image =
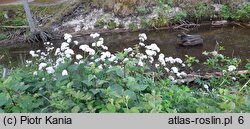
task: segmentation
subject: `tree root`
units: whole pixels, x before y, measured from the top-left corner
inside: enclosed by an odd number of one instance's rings
[[[35,31],[35,32],[28,36],[26,40],[30,43],[41,42],[39,41],[45,42],[50,41],[48,40],[52,39],[52,33],[48,31],[40,30],[39,31]]]

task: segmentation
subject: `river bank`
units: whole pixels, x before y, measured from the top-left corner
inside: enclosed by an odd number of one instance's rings
[[[248,14],[250,13],[250,6],[249,2],[245,1],[232,0],[227,2],[214,2],[209,0],[201,1],[191,0],[190,2],[168,1],[162,1],[158,0],[150,1],[128,0],[120,1],[113,0],[109,1],[98,1],[88,0],[86,1],[78,0],[66,1],[58,4],[43,2],[48,4],[46,6],[41,2],[35,5],[33,4],[30,5],[38,24],[43,28],[49,29],[56,33],[84,33],[99,31],[112,32],[116,32],[117,29],[121,30],[136,31],[146,29],[173,28],[178,28],[187,31],[189,27],[194,27],[204,21],[208,21],[211,25],[222,26],[232,21],[237,22],[241,27],[240,23],[244,23],[244,25],[248,26],[250,17]],[[7,5],[1,7],[0,12],[1,10],[0,16],[1,20],[0,25],[0,40],[6,39],[10,39],[19,35],[27,34],[28,29],[19,28],[21,29],[5,28],[11,26],[26,26],[27,24],[24,12],[22,9],[22,5]],[[25,31],[21,33],[13,33],[19,30]]]

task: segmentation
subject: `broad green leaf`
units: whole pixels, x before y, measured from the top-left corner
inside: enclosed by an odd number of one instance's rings
[[[71,111],[73,113],[78,113],[80,111],[80,107],[78,106],[74,106]]]
[[[138,83],[136,79],[132,77],[127,77],[126,82],[127,80],[127,85],[131,90],[136,91],[141,91],[145,90],[148,86],[147,85],[139,84]]]
[[[119,66],[115,66],[117,67],[113,67],[106,71],[108,72],[106,73],[115,72],[116,75],[123,78],[124,77],[124,73],[123,69]]]
[[[68,68],[69,71],[72,72],[76,72],[78,69],[79,65],[73,64],[75,65],[70,65]]]
[[[236,106],[234,102],[224,102],[220,104],[220,106],[222,109],[229,110],[234,110]]]
[[[113,92],[114,92],[119,95],[122,95],[124,89],[123,88],[123,87],[117,84],[113,84],[115,85],[111,85],[110,88],[112,91]]]
[[[90,74],[89,76],[88,74],[88,80],[89,82],[92,81],[92,80],[98,78],[94,75]]]
[[[124,96],[128,96],[131,100],[136,100],[137,98],[135,92],[130,90],[126,90],[124,93]]]
[[[0,94],[0,106],[1,106],[5,105],[8,101],[8,99],[7,94],[1,93]]]
[[[106,105],[108,111],[111,113],[117,112],[116,111],[116,107],[114,105],[108,104],[107,103],[107,107]]]

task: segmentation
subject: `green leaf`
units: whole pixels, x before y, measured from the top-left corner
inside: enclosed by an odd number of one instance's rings
[[[127,77],[126,79],[127,85],[131,90],[136,91],[141,91],[145,90],[148,86],[149,85],[144,85],[138,84],[137,80],[135,78],[131,77]]]
[[[6,94],[2,93],[0,93],[0,106],[1,106],[5,105],[8,101],[8,98]]]
[[[245,97],[245,102],[246,106],[250,109],[250,96],[246,96],[248,97]]]
[[[89,82],[92,81],[92,80],[98,78],[94,75],[90,74],[89,76],[88,74],[88,80]]]
[[[115,85],[111,85],[110,88],[112,91],[113,92],[114,92],[119,95],[122,95],[124,89],[123,88],[123,87],[117,84],[113,84]]]
[[[116,111],[116,107],[114,105],[108,104],[107,103],[107,107],[106,105],[108,111],[111,113],[115,113]]]
[[[124,93],[124,96],[128,96],[131,100],[136,100],[137,98],[135,92],[130,90],[126,90]]]
[[[75,65],[70,65],[68,68],[68,69],[70,72],[74,72],[78,70],[79,65],[73,64]]]
[[[119,66],[115,66],[117,67],[113,67],[107,71],[107,73],[114,72],[115,72],[116,75],[122,78],[124,77],[124,73],[123,69]]]
[[[224,102],[220,104],[220,108],[227,110],[234,110],[236,106],[234,102]]]
[[[71,111],[73,113],[78,113],[80,111],[80,107],[78,106],[74,106]]]

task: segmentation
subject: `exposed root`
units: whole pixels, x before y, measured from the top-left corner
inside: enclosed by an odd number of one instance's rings
[[[39,41],[45,42],[50,41],[48,40],[52,39],[52,35],[51,32],[47,31],[46,31],[41,30],[37,31],[28,36],[26,40],[30,43],[41,42]]]

